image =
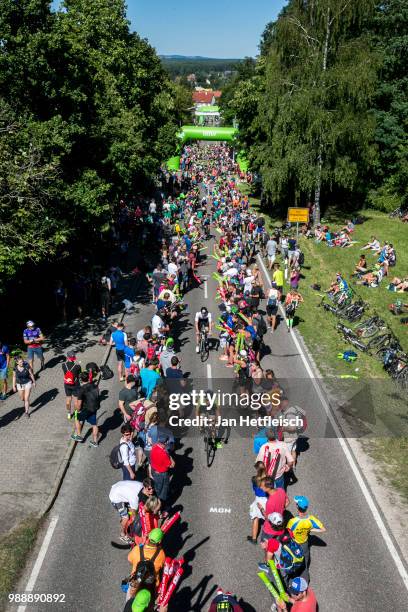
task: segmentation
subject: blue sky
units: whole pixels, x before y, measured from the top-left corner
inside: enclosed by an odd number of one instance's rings
[[[212,57],[237,58],[257,55],[260,36],[266,24],[275,19],[286,0],[127,0],[128,8],[128,17],[134,30],[147,39],[157,50],[159,54],[199,55]],[[58,6],[58,0],[53,2]]]

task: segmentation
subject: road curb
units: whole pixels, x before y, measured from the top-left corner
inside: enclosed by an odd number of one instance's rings
[[[55,502],[61,487],[78,443],[70,439],[68,447],[58,469],[56,477],[50,493],[48,496],[43,508],[38,512],[37,517],[39,519],[43,518],[51,509]],[[144,275],[140,273],[133,281],[131,285],[132,301],[135,301],[138,293],[143,281]],[[105,351],[102,359],[101,366],[107,365],[112,349],[112,345],[108,345]],[[127,313],[124,309],[119,318],[119,322],[123,322]]]

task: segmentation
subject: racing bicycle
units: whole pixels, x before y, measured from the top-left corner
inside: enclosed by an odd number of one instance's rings
[[[205,362],[208,359],[209,355],[208,329],[208,328],[205,327],[200,330],[199,341],[199,351],[201,362]]]

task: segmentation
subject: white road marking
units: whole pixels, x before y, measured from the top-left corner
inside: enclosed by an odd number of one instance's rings
[[[205,280],[204,283],[204,298],[207,299],[208,299],[208,293],[207,280]]]
[[[210,507],[209,512],[212,513],[217,513],[224,514],[231,513],[231,508],[217,507]]]
[[[381,534],[392,557],[406,589],[408,590],[408,574],[405,568],[403,561],[388,532],[388,528],[378,510],[372,494],[366,484],[361,474],[356,461],[337,423],[332,414],[331,409],[316,379],[309,363],[296,335],[296,330],[292,330],[291,336],[313,385],[336,435],[338,441],[342,449],[354,475]],[[271,280],[261,256],[258,253],[258,258],[269,285],[271,286]],[[285,315],[282,305],[278,306],[283,316]]]
[[[207,376],[209,389],[212,389],[212,371],[211,364],[208,364],[207,362]]]
[[[55,529],[60,516],[55,516],[51,521],[48,528],[39,552],[24,592],[32,592],[34,588],[44,560],[50,544]],[[19,606],[17,612],[25,612],[26,608],[26,604],[21,606]]]

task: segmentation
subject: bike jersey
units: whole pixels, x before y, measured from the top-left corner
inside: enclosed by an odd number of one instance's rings
[[[311,529],[315,528],[317,529],[321,529],[324,527],[322,522],[313,515],[309,515],[305,517],[294,517],[290,519],[287,525],[287,528],[292,531],[294,538],[297,543],[302,544],[307,543]]]
[[[208,312],[206,315],[203,315],[200,310],[199,312],[196,313],[195,318],[195,322],[197,322],[201,321],[211,323],[212,320],[211,313]]]

